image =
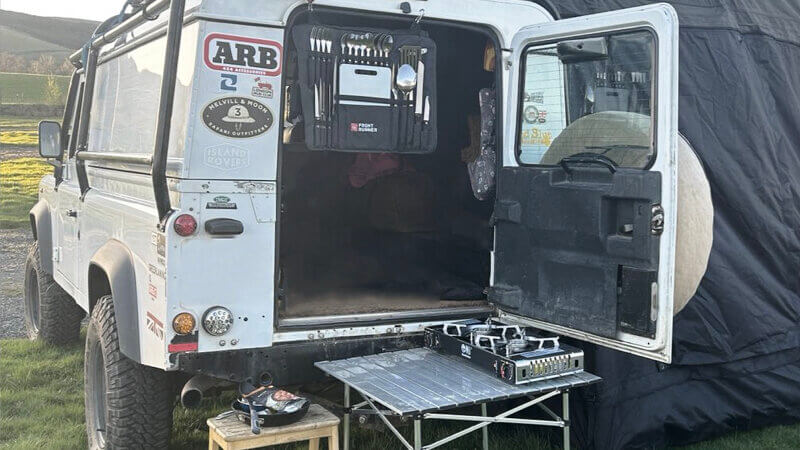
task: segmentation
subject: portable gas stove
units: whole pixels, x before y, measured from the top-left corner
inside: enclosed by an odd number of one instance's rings
[[[542,332],[533,328],[505,324],[495,319],[483,321],[473,319],[429,327],[425,329],[425,346],[441,353],[460,356],[468,360],[474,365],[511,384],[520,384],[584,371],[584,354],[582,350],[559,342],[559,336],[547,336]]]

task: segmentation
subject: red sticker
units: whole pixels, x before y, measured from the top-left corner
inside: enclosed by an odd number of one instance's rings
[[[278,76],[281,72],[281,60],[282,48],[281,44],[275,41],[218,33],[211,33],[204,40],[204,61],[209,68],[220,71],[268,76]]]
[[[186,342],[188,343],[168,344],[168,352],[173,353],[191,351],[196,351],[198,348],[198,342]]]

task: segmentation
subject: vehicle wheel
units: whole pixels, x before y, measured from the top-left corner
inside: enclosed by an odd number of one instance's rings
[[[83,309],[75,303],[71,296],[56,283],[52,276],[42,270],[41,261],[38,242],[34,242],[29,251],[26,262],[24,286],[24,316],[28,337],[32,340],[41,340],[53,344],[61,345],[76,342],[79,337],[81,321],[85,315]]]
[[[92,312],[87,332],[84,366],[85,386],[85,411],[89,449],[143,448],[152,449],[167,448],[172,424],[172,416],[175,398],[171,374],[162,370],[138,364],[120,353],[112,296],[104,296],[99,300]]]

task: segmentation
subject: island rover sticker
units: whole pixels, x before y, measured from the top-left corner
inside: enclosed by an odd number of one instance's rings
[[[218,170],[227,171],[247,168],[250,164],[250,153],[249,149],[244,148],[228,144],[223,144],[206,148],[204,154],[204,163],[208,166]]]
[[[255,100],[243,97],[225,97],[213,101],[204,108],[202,118],[205,125],[214,132],[227,137],[238,138],[248,138],[255,137],[264,133],[273,125],[273,115],[267,106]]]

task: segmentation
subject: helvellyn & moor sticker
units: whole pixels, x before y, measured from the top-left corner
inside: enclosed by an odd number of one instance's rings
[[[224,97],[211,102],[203,109],[202,120],[209,129],[223,136],[234,138],[250,138],[263,134],[273,125],[273,114],[267,106],[255,100],[243,97]]]

